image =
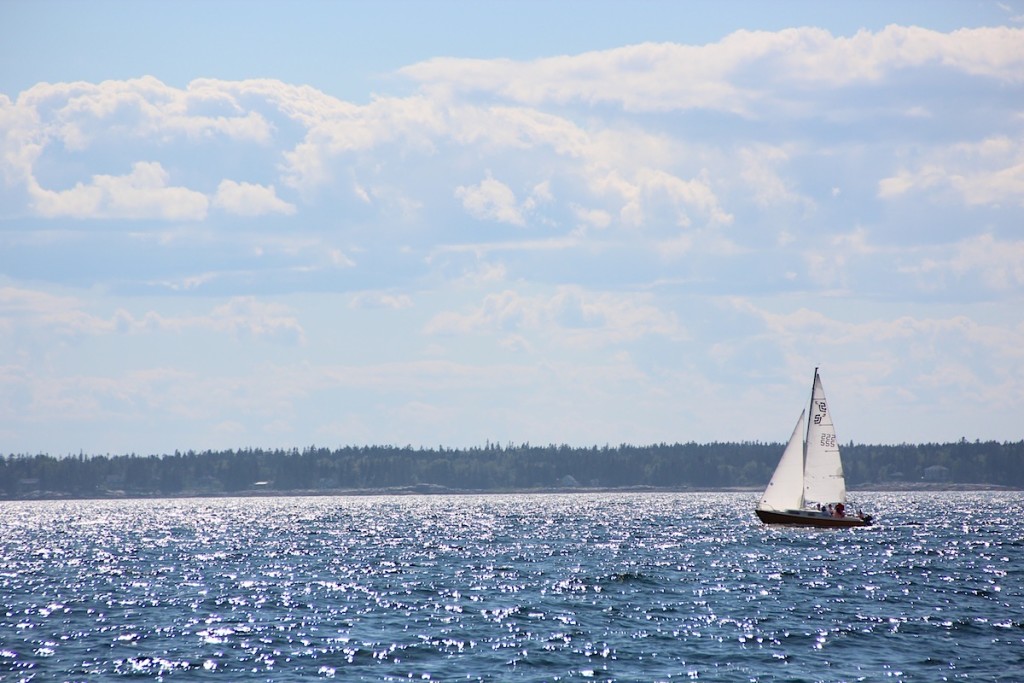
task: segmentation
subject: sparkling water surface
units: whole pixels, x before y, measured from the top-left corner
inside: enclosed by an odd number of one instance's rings
[[[819,530],[761,526],[752,513],[758,494],[613,494],[267,498],[28,502],[0,502],[0,681],[144,679],[251,681],[343,680],[526,681],[588,680],[855,681],[1024,680],[1024,493],[860,494],[860,502],[880,519],[876,527],[849,530]]]

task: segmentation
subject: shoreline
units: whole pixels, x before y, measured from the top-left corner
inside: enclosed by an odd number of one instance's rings
[[[415,486],[350,489],[343,488],[280,490],[246,489],[232,492],[218,491],[187,491],[175,493],[133,492],[111,490],[86,494],[68,494],[46,491],[35,491],[15,496],[0,496],[0,502],[99,500],[127,500],[209,498],[337,497],[412,496],[549,495],[637,493],[745,493],[758,494],[763,491],[763,486],[709,487],[655,487],[651,486],[617,487],[552,487],[521,489],[462,489],[433,485],[415,485]],[[936,482],[891,482],[868,484],[849,489],[849,493],[912,493],[929,492],[944,493],[967,492],[1009,492],[1024,491],[1022,488],[993,484]]]

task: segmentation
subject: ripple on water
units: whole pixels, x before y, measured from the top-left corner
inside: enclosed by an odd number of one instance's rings
[[[1024,668],[1024,587],[1024,494],[865,494],[864,505],[880,513],[881,525],[859,530],[786,529],[761,526],[753,519],[754,494],[628,494],[160,500],[5,503],[0,525],[0,589],[6,607],[0,622],[0,673],[14,673],[12,680],[115,677],[162,678],[405,680],[575,680],[878,680],[1010,679]]]

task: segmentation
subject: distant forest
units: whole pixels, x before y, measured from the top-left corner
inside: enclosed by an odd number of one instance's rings
[[[0,499],[75,497],[229,495],[256,493],[397,490],[420,491],[495,491],[581,488],[628,488],[689,489],[765,486],[782,451],[783,443],[736,443],[631,445],[583,447],[486,444],[482,447],[463,449],[381,446],[271,450],[253,449],[175,453],[171,455],[84,455],[57,457],[42,454],[0,456]],[[849,488],[920,484],[984,484],[1024,488],[1024,442],[961,442],[917,445],[848,445],[841,449]]]

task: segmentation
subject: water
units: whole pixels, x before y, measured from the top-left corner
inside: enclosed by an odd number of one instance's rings
[[[582,680],[859,681],[1024,680],[1024,493],[862,495],[861,501],[881,519],[877,527],[851,530],[764,528],[751,513],[757,494],[637,494],[213,499],[0,503],[0,679],[14,681],[139,679],[248,681],[333,680],[537,681]]]

